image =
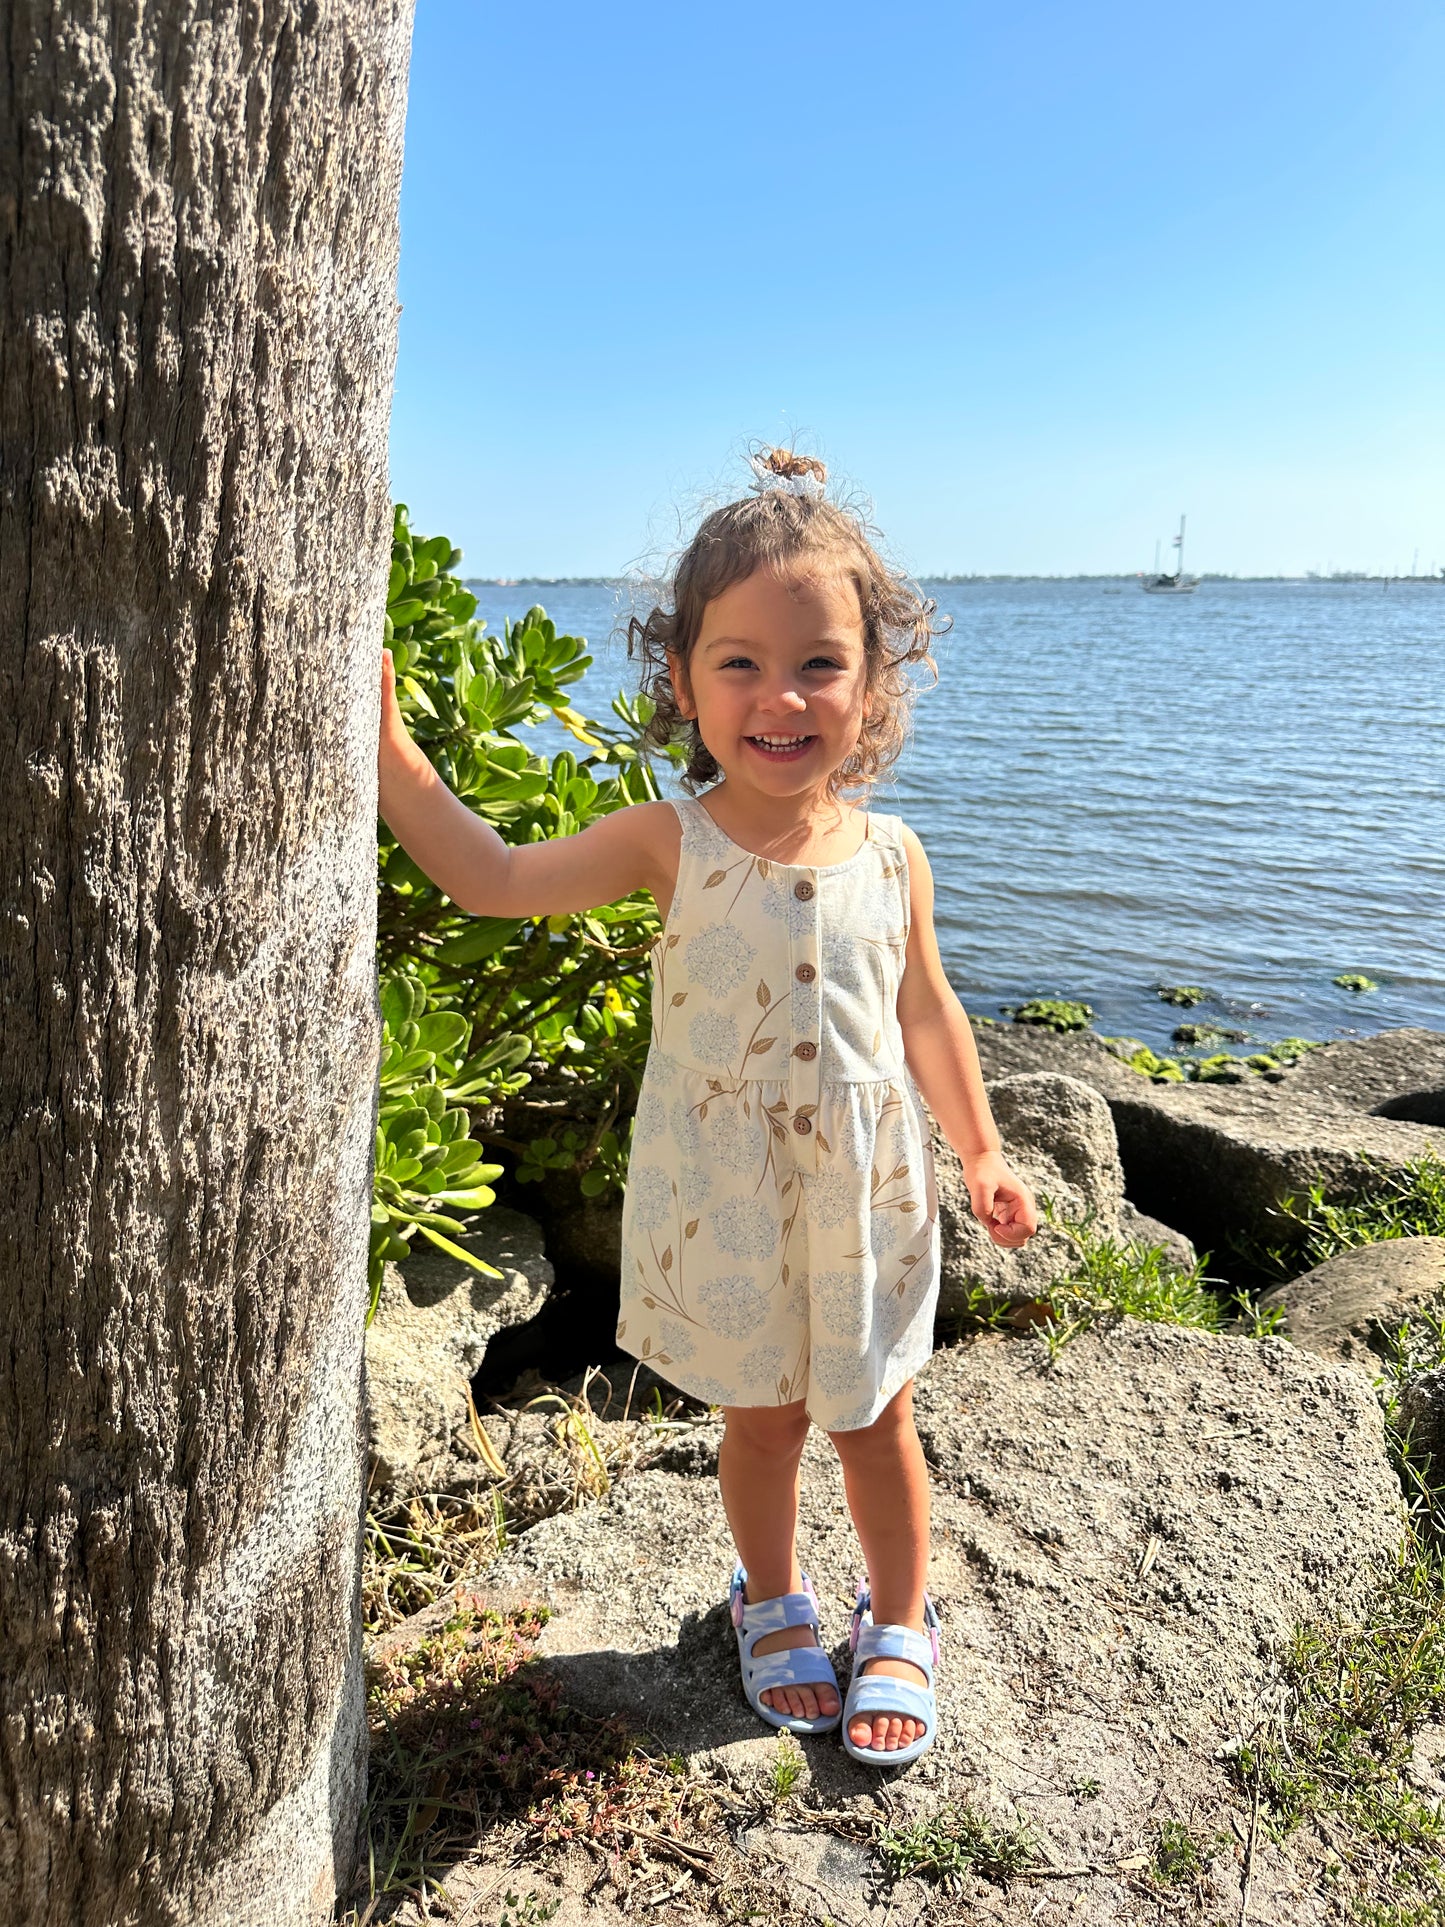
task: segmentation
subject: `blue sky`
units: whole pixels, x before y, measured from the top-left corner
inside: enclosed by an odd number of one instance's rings
[[[1188,510],[1192,567],[1249,573],[1445,566],[1445,17],[1436,0],[1369,6],[1272,0],[1170,9],[1129,4],[774,4],[508,7],[418,0],[402,197],[401,335],[392,437],[393,487],[420,529],[451,534],[474,575],[614,574],[666,552],[701,504],[742,490],[749,439],[794,440],[867,495],[895,556],[919,573],[1133,571]]]

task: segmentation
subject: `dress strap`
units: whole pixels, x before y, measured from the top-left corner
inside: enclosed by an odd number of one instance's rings
[[[697,863],[715,863],[722,840],[716,826],[698,798],[683,796],[666,799],[676,812],[680,824],[679,879],[684,868]]]

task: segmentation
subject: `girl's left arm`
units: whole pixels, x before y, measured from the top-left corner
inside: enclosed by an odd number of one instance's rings
[[[1012,1171],[1002,1155],[1001,1140],[987,1100],[974,1037],[966,1013],[946,977],[939,952],[933,920],[934,888],[930,866],[915,832],[903,826],[910,878],[910,929],[897,1006],[907,1062],[915,1083],[961,1161],[973,1210],[996,1243],[1009,1248],[1021,1247],[1038,1228],[1037,1206],[1027,1185]]]

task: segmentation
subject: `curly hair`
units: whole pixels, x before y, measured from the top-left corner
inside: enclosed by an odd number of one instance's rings
[[[627,629],[629,654],[642,659],[642,690],[656,706],[645,730],[645,741],[660,748],[681,739],[689,750],[682,784],[691,792],[716,782],[722,771],[700,736],[697,720],[682,716],[673,682],[673,663],[686,670],[709,602],[762,567],[779,570],[801,562],[838,563],[854,584],[862,613],[867,709],[856,748],[829,780],[831,791],[875,784],[888,772],[903,746],[915,691],[910,666],[923,663],[938,677],[930,641],[948,627],[947,618],[935,626],[936,604],[878,555],[876,533],[856,510],[833,501],[825,494],[826,470],[821,462],[785,448],[755,451],[751,463],[759,479],[754,492],[708,513],[674,565],[666,605],[654,607],[644,620],[633,615]]]

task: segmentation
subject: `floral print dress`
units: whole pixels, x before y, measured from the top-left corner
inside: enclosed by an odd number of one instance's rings
[[[664,930],[653,949],[652,1039],[636,1115],[624,1210],[619,1343],[685,1392],[713,1403],[752,1406],[804,1401],[814,1422],[833,1432],[866,1427],[930,1356],[939,1276],[938,1216],[928,1119],[905,1063],[896,1007],[909,927],[908,867],[898,818],[870,813],[865,841],[853,858],[828,866],[785,865],[753,855],[727,838],[698,799],[675,800],[682,828],[678,879]]]

